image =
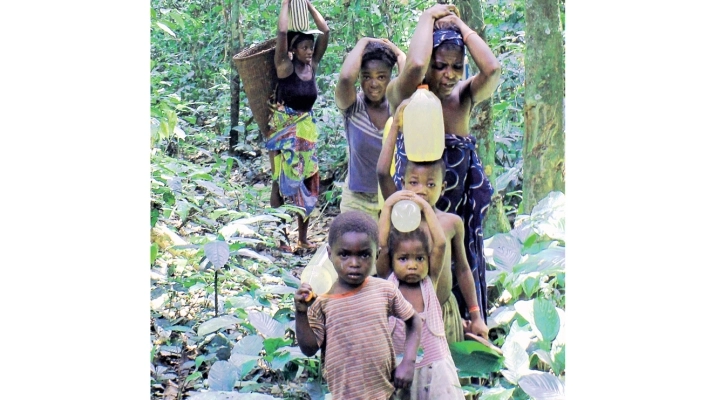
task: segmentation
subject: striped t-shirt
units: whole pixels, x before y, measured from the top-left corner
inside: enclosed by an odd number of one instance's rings
[[[349,150],[348,173],[348,187],[351,191],[374,194],[378,192],[378,181],[376,173],[376,167],[382,147],[383,129],[378,129],[372,122],[367,111],[363,92],[357,94],[355,103],[343,111],[345,129]],[[390,116],[389,106],[386,99],[387,115]]]
[[[393,284],[383,279],[368,277],[359,287],[348,293],[340,295],[321,295],[309,309],[307,314],[310,326],[322,351],[323,363],[323,372],[334,400],[351,399],[386,400],[393,394],[392,372],[395,367],[395,354],[393,350],[388,322],[389,316],[394,316],[404,321],[414,316],[414,309]]]

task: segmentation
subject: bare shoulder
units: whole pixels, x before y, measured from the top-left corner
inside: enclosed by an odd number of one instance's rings
[[[450,240],[457,234],[458,230],[458,221],[462,228],[462,219],[458,216],[454,214],[445,212],[444,211],[436,210],[436,215],[439,221],[442,226],[447,239]]]

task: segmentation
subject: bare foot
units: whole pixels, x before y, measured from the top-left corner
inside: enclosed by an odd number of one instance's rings
[[[278,247],[280,251],[288,253],[292,253],[294,252],[291,246],[287,244],[282,243]]]
[[[317,245],[313,243],[309,242],[298,242],[298,247],[304,249],[316,249],[317,247]]]

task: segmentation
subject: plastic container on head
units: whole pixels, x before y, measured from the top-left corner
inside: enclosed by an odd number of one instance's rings
[[[403,113],[402,130],[407,158],[412,161],[434,161],[440,159],[445,148],[444,135],[444,123],[441,101],[429,90],[427,85],[420,85],[414,94],[410,97],[410,101],[405,108]]]

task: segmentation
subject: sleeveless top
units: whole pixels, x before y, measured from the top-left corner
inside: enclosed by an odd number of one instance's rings
[[[420,286],[424,304],[424,311],[418,314],[422,320],[422,333],[420,346],[424,352],[422,356],[418,355],[415,368],[421,368],[443,359],[450,355],[449,347],[446,339],[441,307],[438,300],[430,277],[426,276],[421,282]],[[393,344],[394,348],[398,354],[403,351],[405,344],[405,323],[392,316],[389,319],[389,326],[392,333]],[[393,272],[387,279],[397,287],[400,283]]]
[[[318,90],[315,77],[315,71],[313,70],[312,78],[307,81],[302,80],[295,71],[286,78],[278,79],[278,83],[276,101],[280,102],[296,111],[310,111],[316,100],[318,95]]]
[[[376,167],[382,147],[383,130],[378,128],[373,124],[367,111],[363,93],[357,93],[355,102],[349,107],[343,111],[343,115],[345,126],[346,137],[349,149],[348,172],[348,187],[351,191],[374,194],[378,193],[378,181],[376,171]],[[388,115],[390,115],[388,107]]]

